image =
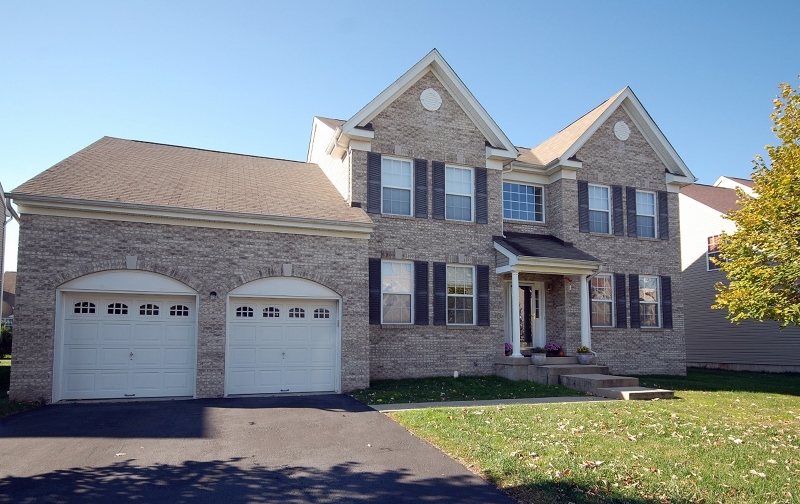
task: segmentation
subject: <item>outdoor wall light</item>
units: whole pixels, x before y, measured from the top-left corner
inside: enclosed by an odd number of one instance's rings
[[[209,295],[210,300],[216,300],[217,298],[217,292],[215,291],[211,291]]]

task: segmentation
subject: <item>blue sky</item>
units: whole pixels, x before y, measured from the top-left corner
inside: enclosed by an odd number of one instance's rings
[[[431,50],[436,47],[512,141],[525,148],[538,144],[628,84],[701,183],[712,184],[720,174],[749,177],[753,157],[774,140],[769,117],[780,81],[798,85],[800,32],[795,25],[800,16],[800,1],[755,2],[495,1],[362,2],[341,0],[336,2],[234,1],[102,1],[4,2],[0,4],[0,180],[6,192],[105,135],[280,158],[305,160],[313,115],[347,119]],[[16,269],[16,226],[11,224],[7,243],[6,270]]]

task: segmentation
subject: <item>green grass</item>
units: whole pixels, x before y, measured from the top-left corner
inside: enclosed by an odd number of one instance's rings
[[[644,384],[675,388],[678,400],[593,402],[574,404],[522,405],[475,408],[443,408],[397,412],[390,416],[504,490],[519,502],[566,503],[713,503],[800,502],[800,416],[800,374],[770,375],[689,369],[688,377],[643,377]]]
[[[8,401],[8,393],[10,381],[11,358],[7,359],[0,359],[0,418],[19,412],[42,406],[38,403]]]
[[[370,388],[355,391],[350,394],[366,404],[386,404],[498,399],[555,397],[583,395],[580,392],[560,386],[548,386],[526,381],[514,381],[494,376],[484,376],[480,377],[461,377],[457,378],[445,377],[372,381]]]

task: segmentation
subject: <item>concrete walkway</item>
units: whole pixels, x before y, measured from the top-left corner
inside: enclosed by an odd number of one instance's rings
[[[470,401],[456,401],[413,403],[392,404],[380,405],[370,405],[371,408],[381,412],[385,412],[420,409],[433,408],[454,408],[495,406],[508,405],[529,404],[533,405],[544,404],[581,403],[587,402],[606,401],[612,400],[607,398],[591,396],[572,396],[570,397],[528,398],[516,399],[502,399]]]

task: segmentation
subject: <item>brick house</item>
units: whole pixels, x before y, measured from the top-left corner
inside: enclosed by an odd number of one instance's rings
[[[505,342],[512,342],[515,354],[552,339],[562,343],[570,354],[581,343],[591,346],[615,373],[686,373],[677,196],[680,187],[694,182],[693,176],[628,87],[537,147],[530,149],[514,146],[435,49],[347,121],[314,117],[306,163],[109,138],[101,139],[10,192],[21,213],[12,398],[50,400],[168,396],[211,397],[241,394],[353,390],[375,379],[460,374],[491,374]]]

